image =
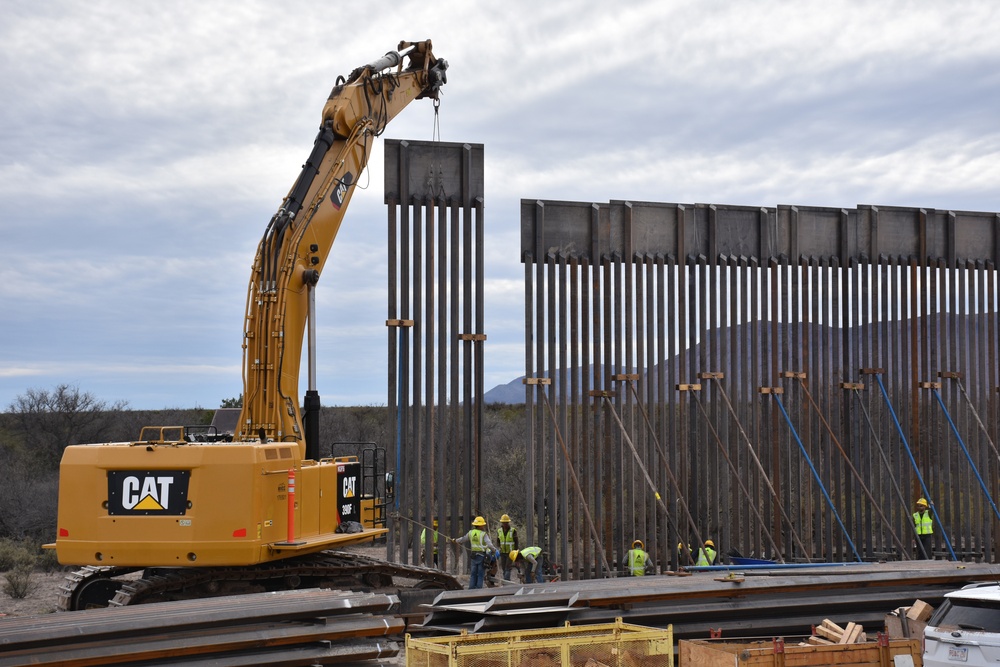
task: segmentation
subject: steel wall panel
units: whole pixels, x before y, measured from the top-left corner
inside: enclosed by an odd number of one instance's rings
[[[627,246],[636,254],[715,257],[729,255],[759,258],[785,257],[794,262],[800,256],[837,257],[842,265],[851,260],[873,260],[882,255],[890,257],[916,257],[920,262],[944,257],[952,266],[969,260],[997,262],[1000,245],[998,214],[992,213],[864,205],[852,208],[781,205],[774,207],[612,201],[608,204],[538,200],[522,200],[521,251],[536,257],[561,254],[596,261],[603,255],[629,257]],[[598,226],[585,224],[594,206],[607,212]],[[626,231],[624,209],[630,209],[631,229]],[[709,230],[709,217],[715,215],[715,230]]]
[[[389,554],[407,563],[422,559],[419,534],[437,518],[443,535],[460,535],[468,529],[469,522],[480,510],[480,446],[482,438],[483,347],[486,338],[483,315],[483,206],[484,174],[482,145],[434,142],[387,140],[385,144],[385,194],[389,223],[389,376],[388,399],[392,431],[397,439],[386,464],[397,471],[395,511],[390,516]],[[449,550],[439,547],[439,566],[454,571],[465,566],[464,559],[449,564]]]
[[[525,367],[528,378],[556,377],[563,390],[553,394],[560,429],[573,434],[575,458],[590,462],[584,495],[602,530],[598,551],[620,563],[634,535],[644,539],[664,569],[677,565],[676,543],[709,536],[746,553],[779,550],[785,558],[851,559],[855,549],[866,558],[910,558],[912,527],[909,504],[921,490],[905,448],[909,447],[965,557],[992,558],[993,521],[944,419],[919,383],[951,369],[967,379],[973,409],[996,415],[997,277],[993,267],[1000,218],[997,214],[864,205],[854,209],[781,205],[775,208],[617,201],[602,203],[522,200],[522,253],[535,323],[526,327],[526,344],[538,345]],[[578,504],[558,505],[566,473],[554,466],[532,490],[534,508],[561,507],[557,516],[538,517],[545,528],[529,535],[547,543],[554,559],[573,562],[571,572],[600,574],[594,557],[567,554],[566,535],[576,535]],[[995,459],[987,454],[955,387],[942,388],[946,404],[974,448],[976,465],[988,470]],[[566,263],[592,264],[588,313],[565,294]],[[538,456],[548,451],[553,424],[537,415],[530,449]],[[565,379],[573,365],[593,371],[595,395]],[[768,518],[766,526],[750,509],[744,482]],[[539,405],[541,384],[526,389],[529,405]],[[815,466],[815,478],[797,444],[800,440]],[[889,401],[883,401],[876,378],[884,379]],[[722,403],[726,387],[735,399],[731,409]],[[569,424],[577,409],[591,416]],[[576,350],[568,358],[547,347]],[[777,407],[786,407],[794,433]],[[843,529],[831,518],[834,511],[843,517]],[[986,429],[995,439],[996,417]]]

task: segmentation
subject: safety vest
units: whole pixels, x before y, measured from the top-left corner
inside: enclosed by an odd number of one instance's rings
[[[538,557],[542,551],[541,547],[535,546],[527,547],[519,551],[519,553],[527,558],[529,556],[537,560]]]
[[[919,511],[912,514],[917,534],[920,535],[933,534],[933,520],[928,510],[921,512]]]
[[[715,560],[717,553],[715,550],[710,547],[704,547],[699,550],[696,566],[704,566],[711,565]]]
[[[438,531],[433,531],[432,535],[433,545],[433,553],[437,554],[438,542]],[[426,529],[423,529],[421,535],[421,542],[426,549],[427,543]]]
[[[645,576],[645,563],[648,555],[641,549],[631,549],[628,553],[627,557],[632,576]]]
[[[487,534],[485,532],[476,528],[472,528],[468,534],[471,548],[473,552],[485,552],[486,548],[484,538]]]
[[[505,533],[502,527],[498,529],[498,539],[500,552],[507,555],[514,547],[516,535],[516,529],[512,527]]]

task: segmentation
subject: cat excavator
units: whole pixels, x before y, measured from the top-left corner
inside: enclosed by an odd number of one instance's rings
[[[435,57],[430,41],[401,42],[396,50],[339,78],[322,110],[321,125],[306,163],[266,229],[257,249],[247,295],[243,344],[243,403],[235,432],[226,439],[182,426],[145,427],[135,441],[68,446],[60,464],[57,536],[54,546],[60,564],[78,566],[63,585],[58,608],[68,610],[315,586],[369,590],[393,585],[393,576],[416,581],[415,587],[461,589],[455,577],[435,569],[393,563],[337,548],[371,542],[388,531],[363,520],[359,462],[356,457],[321,457],[318,431],[320,403],[315,385],[315,290],[358,180],[369,159],[374,140],[409,102],[427,97],[438,107],[440,87],[446,83],[447,61]],[[304,341],[308,349],[308,389],[300,409],[300,371]]]

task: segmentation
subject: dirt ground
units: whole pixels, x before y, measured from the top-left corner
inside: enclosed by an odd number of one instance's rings
[[[42,615],[56,612],[59,588],[66,574],[62,572],[55,572],[51,573],[35,572],[32,576],[33,591],[25,599],[16,599],[9,596],[4,590],[6,582],[4,575],[0,575],[0,623],[3,618]]]

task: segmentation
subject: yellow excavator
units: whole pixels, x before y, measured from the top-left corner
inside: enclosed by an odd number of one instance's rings
[[[434,569],[397,564],[334,548],[375,540],[387,530],[363,525],[359,463],[355,457],[321,458],[318,429],[320,404],[315,381],[315,289],[356,184],[369,159],[374,140],[403,108],[415,99],[430,98],[437,107],[440,88],[446,83],[447,61],[435,58],[429,41],[400,43],[396,50],[339,78],[325,105],[315,145],[295,183],[268,224],[256,253],[247,297],[243,351],[243,402],[237,428],[228,439],[182,426],[145,427],[136,441],[67,446],[60,467],[57,537],[54,546],[61,564],[80,566],[64,584],[58,607],[67,610],[314,586],[377,588],[391,586],[394,575],[417,581],[416,587],[460,589],[453,576]],[[298,395],[303,342],[308,344],[309,383],[302,410]]]

